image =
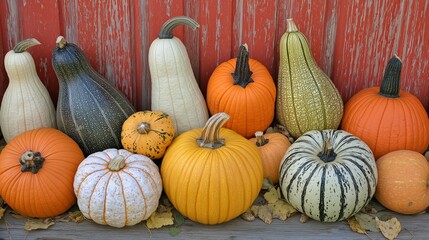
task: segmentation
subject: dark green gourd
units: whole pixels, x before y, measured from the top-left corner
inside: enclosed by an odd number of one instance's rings
[[[52,56],[52,61],[53,67],[59,81],[59,95],[57,104],[56,115],[58,129],[64,132],[72,138],[79,144],[85,155],[104,150],[108,148],[122,148],[120,138],[122,125],[125,120],[136,111],[129,101],[116,87],[93,69],[85,56],[83,51],[75,44],[66,42],[64,38],[60,36],[57,40],[57,46],[54,50]]]

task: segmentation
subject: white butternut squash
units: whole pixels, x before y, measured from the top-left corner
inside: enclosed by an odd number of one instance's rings
[[[34,60],[30,53],[25,50],[41,43],[33,38],[20,41],[12,50],[5,55],[4,63],[7,75],[9,79],[9,84],[4,94],[0,109],[0,120],[1,128],[5,141],[8,142],[17,135],[23,132],[37,128],[46,127],[56,128],[55,108],[48,91],[41,81],[37,74]]]
[[[203,95],[195,78],[189,58],[185,47],[181,40],[173,36],[172,32],[175,27],[185,24],[195,29],[199,27],[198,23],[189,17],[181,16],[169,19],[162,27],[158,38],[153,41],[150,47],[148,58],[152,84],[151,95],[151,111],[161,111],[171,116],[173,120],[177,134],[180,134],[191,129],[203,127],[208,119],[208,109]]]

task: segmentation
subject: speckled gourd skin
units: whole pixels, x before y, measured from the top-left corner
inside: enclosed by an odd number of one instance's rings
[[[59,81],[59,95],[57,105],[56,116],[58,129],[64,132],[76,141],[86,155],[109,148],[122,148],[120,137],[123,123],[129,116],[135,112],[134,108],[125,96],[110,82],[94,70],[85,56],[83,51],[75,44],[71,43],[67,43],[62,47],[57,47],[53,52],[52,57],[52,61],[55,72]]]
[[[378,179],[378,174],[375,160],[371,149],[359,138],[345,131],[344,130],[319,130],[310,131],[301,136],[289,147],[280,164],[279,183],[284,197],[294,208],[313,219],[324,222],[338,222],[353,216],[369,203],[375,193]],[[331,159],[324,151],[325,147],[332,150]]]
[[[340,124],[343,113],[343,104],[341,96],[331,80],[317,65],[310,51],[306,38],[296,27],[292,20],[288,18],[288,30],[282,37],[280,41],[280,61],[278,83],[277,87],[276,118],[286,128],[295,139],[304,133],[311,130],[336,129]]]

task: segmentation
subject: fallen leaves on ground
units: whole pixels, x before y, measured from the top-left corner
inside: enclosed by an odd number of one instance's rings
[[[157,209],[146,221],[146,226],[150,229],[157,229],[162,227],[165,226],[173,225],[174,223],[173,215],[172,211],[172,207],[161,204],[160,203]]]
[[[47,229],[51,226],[55,224],[55,223],[52,219],[48,218],[44,219],[34,219],[32,218],[27,220],[24,226],[25,231],[29,231],[41,229]]]
[[[380,230],[384,237],[388,238],[386,239],[392,240],[396,238],[400,232],[401,230],[401,225],[397,218],[395,217],[392,218],[386,221],[383,221],[376,217],[376,224],[377,226]]]
[[[265,203],[257,205],[257,204],[252,205],[246,212],[241,215],[241,218],[248,221],[252,221],[256,218],[259,218],[267,224],[271,224],[273,219],[278,219],[284,221],[298,213],[296,209],[295,209],[283,199],[282,200],[281,195],[280,188],[272,186],[265,192],[263,196]],[[264,185],[269,187],[269,184]]]
[[[390,240],[396,239],[401,230],[401,225],[397,218],[387,214],[383,215],[379,217],[375,216],[365,213],[358,213],[352,217],[348,218],[347,221],[352,231],[362,234],[367,234],[367,231],[376,232],[381,232],[384,237]]]

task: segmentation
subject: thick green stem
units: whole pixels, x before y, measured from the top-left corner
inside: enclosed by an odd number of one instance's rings
[[[324,139],[323,146],[323,148],[321,152],[317,155],[320,159],[326,163],[331,162],[335,160],[337,154],[335,153],[331,143],[330,140],[331,139]]]
[[[265,138],[262,131],[258,131],[255,133],[256,141],[256,145],[259,147],[263,146],[267,144],[268,144],[269,141],[270,140]]]
[[[390,98],[397,98],[399,97],[400,87],[400,77],[402,66],[402,62],[398,56],[394,55],[389,61],[387,65],[385,70],[383,79],[380,88],[379,95],[381,95]]]
[[[177,27],[184,24],[191,27],[195,31],[198,27],[199,29],[199,24],[194,20],[193,19],[186,16],[179,16],[170,19],[165,22],[161,28],[161,30],[158,36],[159,39],[172,39],[173,37],[173,30]]]
[[[14,52],[16,53],[20,53],[24,52],[29,48],[33,46],[39,45],[41,44],[37,39],[33,38],[29,38],[29,39],[22,40],[21,42],[17,43],[13,49]]]
[[[236,61],[236,65],[235,70],[232,74],[234,81],[234,85],[239,85],[244,88],[250,83],[255,81],[250,76],[254,73],[250,70],[249,61],[249,55],[247,47],[247,44],[244,44],[240,46],[238,56]]]
[[[125,166],[125,158],[121,155],[116,155],[108,164],[108,169],[112,171],[118,171],[124,168]]]
[[[151,131],[150,124],[146,122],[144,122],[140,123],[137,127],[137,132],[140,134],[147,134]]]
[[[42,167],[45,159],[41,156],[40,152],[34,152],[30,150],[25,152],[24,152],[20,158],[19,161],[21,165],[21,171],[24,172],[31,172],[35,175]]]
[[[298,32],[298,29],[292,18],[290,18],[286,20],[287,22],[287,32]]]
[[[224,146],[224,139],[220,138],[220,130],[224,124],[228,121],[230,117],[227,113],[221,112],[216,114],[209,118],[205,125],[201,134],[201,137],[197,139],[197,142],[201,148],[208,148],[215,149]]]

